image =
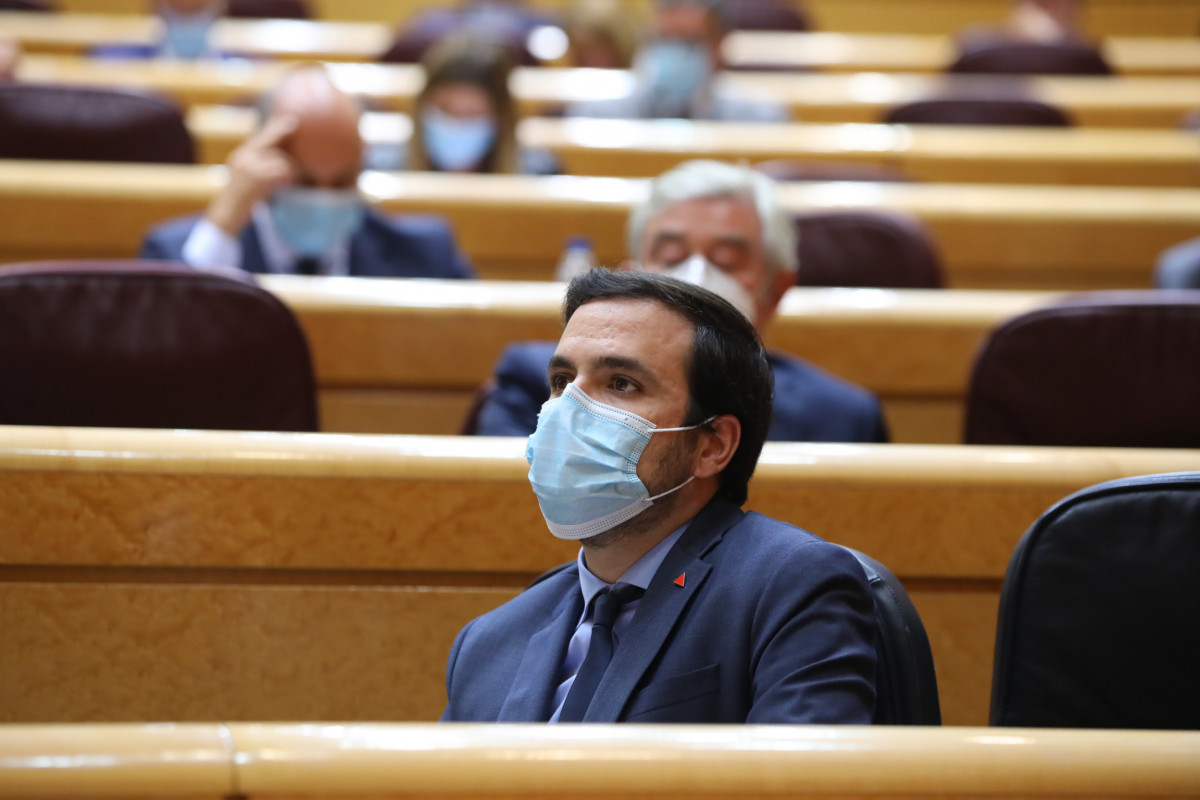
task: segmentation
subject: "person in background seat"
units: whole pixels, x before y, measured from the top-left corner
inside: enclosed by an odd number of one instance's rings
[[[422,62],[425,75],[425,83],[414,104],[412,137],[407,145],[375,145],[369,148],[366,162],[367,168],[387,170],[429,170],[442,172],[556,174],[560,171],[557,158],[547,150],[522,147],[516,141],[518,109],[509,89],[512,62],[510,49],[502,44],[464,34],[457,34],[444,39],[427,52]]]
[[[798,264],[794,226],[778,204],[772,180],[747,168],[703,160],[686,163],[654,179],[648,199],[632,211],[628,226],[629,261],[624,268],[666,274],[708,288],[732,303],[761,331],[766,331],[786,290],[794,283]],[[766,356],[774,374],[775,396],[767,438],[774,441],[885,442],[890,438],[877,397],[796,357],[770,351]],[[479,410],[476,433],[483,435],[526,436],[535,430],[539,411],[551,391],[546,370],[555,346],[549,342],[524,342],[507,347],[495,368],[495,387]]]
[[[169,59],[186,61],[227,57],[214,46],[212,34],[217,23],[225,13],[226,5],[225,0],[154,0],[153,7],[160,24],[157,39],[150,44],[120,44],[100,46],[89,52],[92,57],[110,59]]]
[[[789,120],[789,111],[784,107],[771,101],[727,94],[719,89],[716,78],[723,65],[721,45],[730,28],[721,0],[655,0],[648,36],[636,54],[633,69],[636,89],[629,95],[617,99],[577,102],[566,107],[566,116],[609,118],[674,118],[753,122],[779,122]]]
[[[360,105],[333,84],[322,66],[308,64],[291,71],[263,101],[261,126],[228,159],[228,179],[203,214],[169,221],[151,230],[143,243],[141,257],[182,261],[197,269],[238,268],[249,272],[384,277],[474,278],[474,274],[457,249],[451,228],[441,218],[421,216],[387,216],[369,207],[356,189],[364,147],[359,133]]]

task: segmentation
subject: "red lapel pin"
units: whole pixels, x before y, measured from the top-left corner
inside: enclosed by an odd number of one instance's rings
[[[682,573],[672,582],[676,585],[680,587],[685,587],[685,579],[686,573]]]

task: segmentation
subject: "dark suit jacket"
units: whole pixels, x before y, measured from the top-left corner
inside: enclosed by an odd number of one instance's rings
[[[458,252],[452,231],[444,220],[433,216],[411,215],[388,217],[368,209],[361,226],[351,239],[349,258],[350,275],[361,277],[475,278],[473,270]],[[181,260],[183,246],[200,216],[195,215],[168,221],[153,228],[143,242],[139,257],[150,259]],[[255,228],[249,223],[239,236],[243,254],[240,268],[251,273],[267,273],[265,257]]]
[[[775,391],[772,419],[767,438],[773,441],[802,441],[871,443],[888,441],[888,433],[878,400],[869,392],[833,376],[799,359],[776,353],[769,353],[768,357],[774,373]],[[528,436],[535,430],[538,411],[551,394],[545,373],[556,345],[551,342],[527,342],[508,346],[495,368],[495,387],[479,411],[477,435]]]
[[[875,621],[873,600],[860,565],[848,551],[791,526],[754,513],[746,514],[728,501],[715,499],[697,516],[665,558],[622,637],[584,720],[598,722],[870,724],[875,701]],[[547,721],[566,649],[583,611],[576,564],[571,564],[464,628],[453,645],[448,664],[446,721]],[[684,574],[683,587],[674,582]]]

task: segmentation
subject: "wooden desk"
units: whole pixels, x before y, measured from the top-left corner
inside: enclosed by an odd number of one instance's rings
[[[273,85],[287,65],[280,62],[237,61],[213,63],[147,62],[83,59],[66,56],[32,55],[22,59],[18,73],[20,80],[150,88],[171,96],[184,104],[226,104],[253,98]],[[945,86],[946,77],[907,73],[816,74],[728,72],[718,78],[722,90],[736,95],[771,99],[789,107],[796,119],[808,122],[877,122],[894,105],[922,98]],[[1196,107],[1200,94],[1200,76],[1181,77],[1045,77],[1025,79],[1027,95],[1064,108],[1078,124],[1086,126],[1175,128],[1184,114]],[[522,68],[515,71],[511,82],[522,114],[531,115],[575,101],[621,97],[632,89],[632,76],[625,71]],[[409,110],[423,80],[418,65],[330,64],[332,77],[344,89],[392,110]],[[956,86],[983,88],[1010,83],[1008,78],[992,76],[958,76]]]
[[[1011,9],[1008,0],[975,0],[968,4],[957,0],[804,0],[804,7],[810,11],[820,29],[828,31],[947,34],[967,25],[1003,20]],[[1086,25],[1092,35],[1188,36],[1195,32],[1200,21],[1200,9],[1190,0],[1092,0],[1088,3]],[[421,8],[442,5],[438,0],[313,0],[318,19],[384,22],[390,23],[406,19]],[[142,0],[61,0],[58,6],[65,11],[80,12],[136,14],[147,10]],[[563,8],[568,0],[532,0],[534,4],[551,10]],[[627,0],[635,13],[643,13],[650,0]]]
[[[692,157],[755,162],[773,159],[864,162],[894,166],[921,181],[1053,185],[1167,186],[1190,187],[1200,186],[1200,136],[1183,131],[1076,128],[1065,129],[807,124],[773,125],[701,122],[606,120],[531,118],[520,123],[517,136],[523,144],[555,151],[568,174],[622,177],[652,177]],[[253,131],[257,118],[254,109],[228,106],[195,106],[188,113],[188,125],[196,139],[203,163],[224,163],[233,149]],[[372,143],[404,142],[411,136],[411,119],[404,114],[375,112],[363,116],[363,138]]]
[[[378,22],[224,19],[216,24],[214,46],[221,51],[258,58],[313,59],[332,61],[374,61],[390,47],[395,34],[395,26]],[[25,52],[80,56],[99,46],[115,44],[147,44],[158,40],[161,26],[157,18],[144,14],[107,14],[83,13],[31,14],[23,12],[0,12],[0,30],[19,40]]]
[[[0,688],[0,714],[5,721],[432,720],[441,712],[445,658],[453,637],[468,619],[506,600],[533,575],[573,556],[574,546],[548,535],[527,482],[521,439],[406,437],[0,427],[0,610],[0,662],[6,665]],[[1079,488],[1117,477],[1194,468],[1200,451],[972,447],[767,444],[751,486],[749,507],[869,553],[904,579],[929,633],[937,664],[944,719],[950,724],[981,724],[986,720],[999,589],[1011,551],[1027,527],[1054,502]]]
[[[562,285],[550,283],[432,281],[378,281],[357,279],[263,276],[261,283],[279,296],[298,315],[312,348],[320,393],[322,430],[335,432],[437,434],[457,434],[477,388],[490,377],[503,348],[510,342],[559,338]],[[793,289],[788,293],[767,336],[769,346],[797,355],[876,393],[882,400],[894,442],[908,443],[960,443],[967,381],[976,350],[987,331],[1005,319],[1052,301],[1054,294],[1008,292]],[[423,342],[419,348],[397,347],[396,342]]]
[[[723,52],[727,64],[736,68],[788,68],[837,72],[901,72],[942,73],[958,54],[953,37],[942,35],[844,33],[840,32],[783,32],[735,31],[724,41]],[[1194,75],[1200,68],[1200,40],[1182,36],[1144,37],[1112,36],[1101,41],[1102,52],[1120,75]]]
[[[41,797],[72,798],[176,798],[220,800],[234,793],[232,746],[225,726],[212,723],[184,725],[0,725],[0,797],[7,799]]]
[[[1150,286],[1154,260],[1163,249],[1200,234],[1200,190],[907,184],[834,184],[788,184],[779,189],[783,205],[792,211],[849,207],[897,209],[915,213],[930,227],[953,287],[1049,290]],[[644,196],[646,181],[595,177],[466,176],[423,173],[365,173],[359,185],[389,211],[445,214],[455,226],[460,244],[485,279],[548,279],[565,243],[574,235],[590,235],[601,263],[613,265],[625,258],[625,223],[630,207]],[[135,254],[146,229],[168,217],[202,210],[219,185],[224,171],[218,167],[129,165],[0,161],[0,246],[0,263],[36,258],[129,257]]]
[[[733,67],[788,68],[842,72],[943,72],[957,51],[951,37],[940,35],[736,31],[725,41],[724,56]],[[374,61],[388,48],[394,35],[394,25],[377,22],[352,22],[225,19],[218,24],[214,42],[220,50],[256,57],[340,61]],[[80,55],[97,46],[116,43],[149,43],[158,37],[158,21],[146,15],[72,14],[39,15],[17,12],[0,12],[0,29],[20,41],[25,52]],[[1183,37],[1139,37],[1117,36],[1103,40],[1104,53],[1122,75],[1194,75],[1200,73],[1200,41]]]
[[[566,726],[385,724],[353,725],[207,723],[192,725],[64,725],[0,726],[0,798],[50,797],[78,799],[164,797],[395,797],[399,786],[412,798],[616,797],[715,798],[833,796],[856,800],[929,796],[988,799],[996,794],[1022,799],[1100,796],[1115,798],[1195,797],[1200,780],[1200,736],[1194,732],[800,726],[697,726],[593,725],[585,731]]]

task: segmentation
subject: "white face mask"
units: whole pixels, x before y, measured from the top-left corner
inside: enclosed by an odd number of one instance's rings
[[[665,275],[702,287],[720,296],[741,311],[752,323],[756,323],[757,305],[752,294],[735,279],[707,260],[703,255],[696,253],[684,261],[665,271]]]

